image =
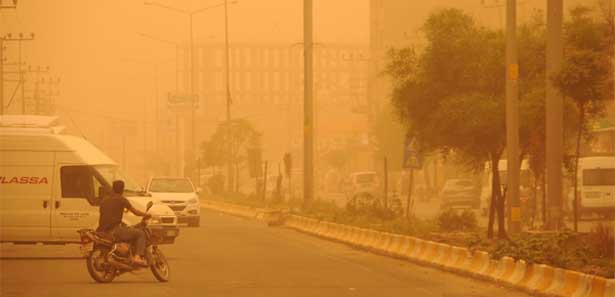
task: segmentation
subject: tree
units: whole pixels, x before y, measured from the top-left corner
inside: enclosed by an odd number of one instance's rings
[[[224,156],[223,151],[221,146],[216,143],[212,143],[211,141],[205,141],[201,143],[201,165],[205,168],[212,168],[210,167],[216,168],[224,165]]]
[[[492,174],[492,195],[489,216],[488,236],[492,238],[494,222],[497,216],[499,238],[507,238],[504,222],[505,198],[501,190],[498,166],[506,145],[505,132],[505,69],[504,62],[505,44],[502,32],[489,29],[476,24],[471,17],[456,9],[445,9],[432,14],[422,27],[428,43],[421,52],[412,47],[391,51],[387,73],[394,79],[393,105],[410,133],[420,141],[424,150],[447,153],[454,152],[457,161],[476,170],[483,170],[485,162],[489,162]],[[523,155],[533,153],[537,157],[544,158],[544,153],[537,153],[543,142],[535,143],[536,126],[544,127],[544,92],[545,70],[544,24],[539,14],[521,28],[519,41],[520,53],[520,142]]]
[[[494,217],[497,210],[498,220],[498,236],[502,238],[506,237],[504,222],[504,200],[500,189],[498,164],[505,146],[504,97],[504,42],[502,34],[477,25],[471,17],[456,9],[445,9],[432,14],[423,26],[423,30],[427,39],[427,47],[419,54],[413,49],[392,51],[390,55],[392,59],[387,70],[395,82],[393,97],[393,104],[412,135],[420,141],[423,149],[427,151],[454,152],[465,165],[480,171],[486,162],[490,162],[494,178],[492,184],[492,198],[488,236],[493,236]]]
[[[578,115],[576,142],[575,148],[573,181],[574,185],[574,226],[577,231],[578,211],[578,195],[577,191],[578,183],[578,163],[582,138],[587,132],[589,122],[604,113],[606,100],[612,97],[613,86],[611,58],[613,54],[613,29],[611,23],[602,21],[593,15],[593,10],[586,6],[578,6],[570,11],[571,18],[565,25],[565,34],[566,46],[563,66],[560,72],[552,78],[556,86],[565,97],[570,99],[576,107]]]
[[[233,176],[228,177],[229,183],[227,186],[229,191],[237,191],[239,186],[238,180],[239,172],[247,158],[247,149],[255,147],[260,147],[261,143],[260,139],[261,135],[253,126],[250,122],[244,119],[238,119],[230,122],[224,122],[219,124],[216,130],[209,140],[201,145],[202,155],[204,162],[210,166],[220,166],[229,162],[233,169]]]

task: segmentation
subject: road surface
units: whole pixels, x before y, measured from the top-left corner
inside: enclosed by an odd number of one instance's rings
[[[282,227],[267,227],[264,223],[207,211],[203,211],[201,228],[183,229],[175,245],[163,247],[171,266],[172,280],[167,284],[157,283],[149,271],[119,276],[112,284],[97,284],[92,281],[86,271],[83,259],[78,259],[78,246],[15,246],[7,243],[0,246],[0,296],[66,297],[79,296],[97,297],[110,296],[150,297],[217,296],[275,297],[306,296],[429,296],[452,297],[493,296],[529,296],[523,293],[435,269],[361,251],[345,245],[324,240]]]

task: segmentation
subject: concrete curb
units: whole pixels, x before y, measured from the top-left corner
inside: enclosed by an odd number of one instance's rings
[[[520,289],[539,296],[568,297],[615,297],[615,279],[609,279],[541,264],[529,264],[522,260],[506,257],[496,260],[491,259],[489,253],[482,251],[471,251],[465,248],[429,241],[413,237],[344,225],[293,215],[284,216],[280,211],[253,208],[214,201],[202,201],[202,207],[238,216],[266,221],[284,218],[283,222],[285,226],[305,233],[340,242],[376,253],[403,259],[422,264]]]

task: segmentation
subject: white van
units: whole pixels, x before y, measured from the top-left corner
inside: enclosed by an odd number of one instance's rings
[[[578,176],[578,185],[580,209],[580,214],[588,214],[595,213],[607,215],[615,215],[615,156],[596,156],[594,157],[583,157],[579,159]]]
[[[0,242],[29,243],[78,243],[80,240],[77,229],[97,227],[98,223],[100,198],[106,193],[110,193],[110,183],[118,178],[126,182],[126,196],[135,207],[145,210],[145,203],[136,197],[145,195],[136,184],[122,174],[117,164],[85,139],[73,136],[57,134],[57,127],[53,127],[57,119],[52,117],[28,116],[1,116],[0,121]],[[163,237],[165,243],[172,243],[179,233],[176,216],[168,206],[159,204],[151,208],[152,228]],[[140,219],[128,213],[124,217],[126,224],[137,223]]]

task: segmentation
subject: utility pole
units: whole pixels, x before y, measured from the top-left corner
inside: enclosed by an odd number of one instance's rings
[[[3,68],[4,62],[4,54],[3,56],[4,48],[4,37],[0,35],[0,116],[4,115],[4,66]]]
[[[193,20],[193,15],[191,12],[189,15],[189,44],[190,66],[190,88],[191,110],[191,146],[192,156],[190,157],[196,158],[196,151],[195,128],[195,116],[196,102],[197,100],[195,94],[195,84],[194,59],[195,61],[194,53]],[[197,185],[200,185],[200,183],[197,179]]]
[[[50,77],[47,84],[48,84],[48,96],[49,114],[51,114],[53,110],[54,107],[55,109],[55,103],[53,99],[54,94],[55,96],[59,95],[59,92],[53,93],[53,85],[56,85],[60,83],[60,78],[56,78],[55,80]],[[45,83],[44,79],[42,83]]]
[[[154,147],[156,152],[158,152],[159,148],[160,140],[160,128],[159,130],[160,124],[160,118],[159,95],[159,80],[158,82],[159,76],[159,69],[158,64],[155,64],[155,77],[154,81],[155,87],[154,85],[155,91],[154,97],[155,119],[155,123],[154,127],[155,131],[154,135],[155,139],[155,143]]]
[[[3,69],[4,59],[3,55],[4,47],[4,42],[5,38],[4,36],[0,36],[0,116],[4,115],[4,86]],[[17,7],[17,0],[13,0],[13,5],[6,5],[2,4],[2,0],[0,0],[0,9],[16,9]]]
[[[547,25],[546,68],[547,79],[546,84],[546,160],[547,196],[548,200],[547,225],[549,229],[556,230],[560,229],[560,225],[562,218],[562,175],[563,153],[563,97],[553,83],[550,78],[561,70],[563,57],[563,36],[562,31],[563,9],[563,0],[547,0]]]
[[[40,73],[48,73],[49,71],[49,66],[43,69],[42,70],[40,66],[37,66],[35,70],[31,68],[33,67],[29,66],[27,72],[30,73],[34,73],[36,74],[36,78],[34,80],[34,91],[32,97],[32,98],[34,102],[34,114],[39,114],[40,112],[40,107],[39,88],[39,84],[44,81],[39,80]],[[22,89],[23,90],[25,89],[25,85]],[[25,97],[23,101],[25,102]]]
[[[231,161],[232,151],[232,141],[231,112],[230,106],[232,101],[231,97],[230,86],[230,62],[229,47],[228,24],[228,4],[227,0],[225,0],[224,3],[225,36],[225,69],[226,97],[226,121],[228,126],[227,133],[230,135],[227,135],[228,143],[227,154],[228,152],[227,165],[228,183],[229,191],[232,192],[233,183],[230,182],[233,180],[235,184],[237,181],[232,178],[233,174]]]
[[[21,68],[22,66],[22,44],[21,40],[18,40],[18,75],[19,83],[21,87],[21,103],[22,103],[21,107],[22,111],[22,115],[26,115],[25,92],[25,87],[24,76]]]
[[[385,209],[388,209],[388,162],[387,157],[384,157],[384,183],[383,187],[384,193],[384,205]]]
[[[15,37],[10,33],[4,36],[0,36],[0,107],[0,115],[4,115],[4,92],[3,88],[4,84],[4,80],[3,75],[4,71],[3,66],[4,62],[3,58],[4,44],[6,42],[18,42],[18,83],[18,87],[21,87],[22,105],[22,113],[25,114],[25,103],[24,96],[25,98],[24,87],[24,80],[22,70],[22,52],[21,41],[30,41],[34,39],[34,33],[30,33],[30,37],[24,36],[24,33],[19,33],[17,37]],[[16,8],[16,2],[15,2],[15,7],[0,6],[0,8]]]
[[[508,223],[508,228],[510,232],[517,233],[521,231],[521,213],[519,193],[520,175],[519,133],[519,88],[518,84],[519,74],[518,53],[516,31],[516,25],[517,14],[516,0],[507,0],[506,39],[506,63],[507,67],[506,78],[506,130],[507,140],[506,144],[507,156],[507,197],[509,200],[510,209]]]
[[[313,15],[313,9],[312,0],[304,0],[304,88],[304,207],[308,207],[313,199],[314,155],[314,136],[313,113],[313,51],[312,21]]]

